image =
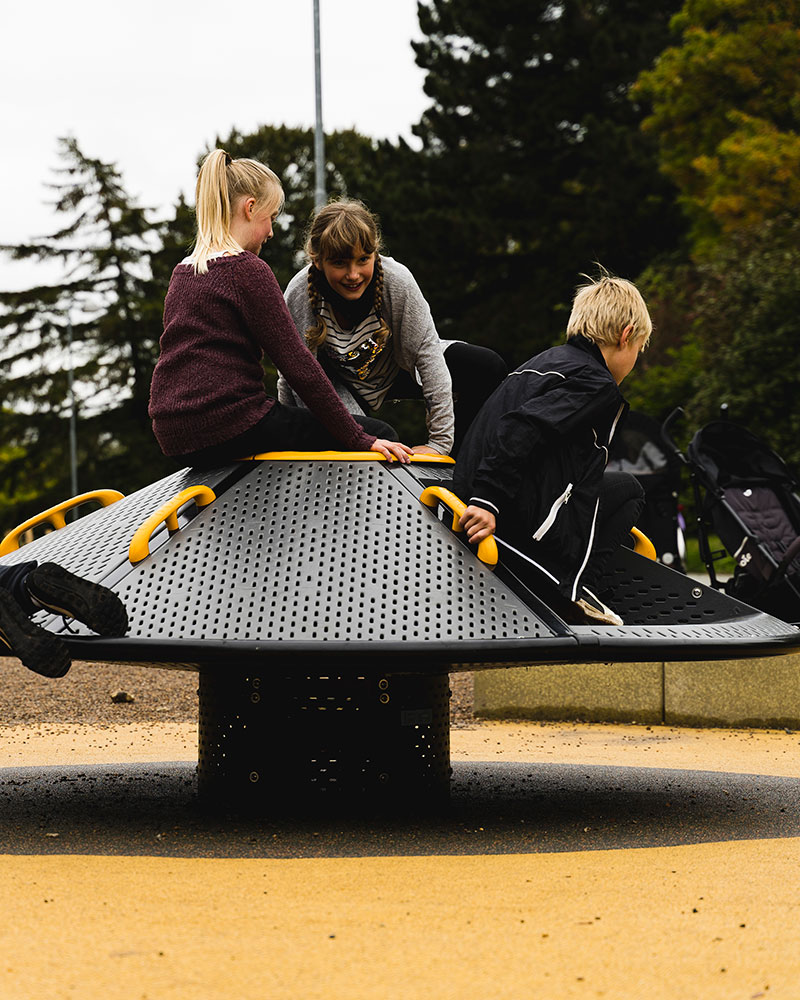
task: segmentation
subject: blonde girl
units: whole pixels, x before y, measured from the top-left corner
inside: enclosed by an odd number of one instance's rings
[[[174,268],[166,298],[160,354],[152,379],[149,413],[161,450],[180,464],[211,467],[267,450],[375,450],[388,458],[407,462],[410,449],[396,441],[392,428],[380,421],[350,416],[320,366],[296,331],[270,267],[257,255],[273,232],[272,227],[284,201],[280,179],[266,166],[252,159],[234,159],[220,148],[206,156],[199,173],[196,193],[197,237],[193,253]],[[278,368],[308,409],[286,408],[264,391],[262,361],[265,354]]]
[[[428,304],[409,269],[382,253],[378,218],[359,201],[337,200],[320,209],[312,219],[304,250],[310,265],[294,276],[284,294],[291,315],[350,411],[358,414],[378,410],[385,400],[424,398],[428,440],[412,448],[417,453],[448,454],[455,450],[479,408],[506,374],[506,366],[495,352],[460,342],[440,341]],[[287,405],[297,402],[286,378],[278,379],[278,398]]]

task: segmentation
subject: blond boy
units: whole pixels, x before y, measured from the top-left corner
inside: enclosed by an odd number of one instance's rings
[[[622,472],[604,476],[609,444],[629,408],[618,389],[651,337],[652,323],[642,296],[630,281],[605,275],[577,289],[567,329],[566,343],[542,352],[512,372],[486,402],[465,437],[454,473],[454,491],[469,504],[460,521],[472,543],[496,532],[498,542],[521,553],[541,576],[544,586],[555,587],[575,611],[575,620],[621,625],[621,619],[601,600],[605,584],[603,570],[611,554],[629,533],[644,504],[639,482]]]

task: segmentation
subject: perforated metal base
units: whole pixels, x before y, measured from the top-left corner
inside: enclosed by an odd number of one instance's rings
[[[357,800],[371,806],[446,799],[449,789],[449,682],[447,674],[420,675],[339,673],[322,675],[294,665],[291,673],[272,666],[268,673],[232,674],[223,670],[200,673],[198,792],[204,803],[264,814],[280,809]]]

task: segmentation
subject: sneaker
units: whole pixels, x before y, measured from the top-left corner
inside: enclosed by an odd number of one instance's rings
[[[12,656],[16,656],[27,668],[44,676],[52,678],[62,677],[67,673],[71,665],[70,654],[65,644],[56,636],[35,625],[22,610],[10,592],[0,587],[0,652],[5,645]]]
[[[25,580],[25,586],[32,601],[39,607],[62,616],[76,619],[98,634],[110,637],[120,637],[126,634],[128,627],[127,611],[117,595],[107,588],[79,577],[71,573],[54,563],[43,563],[29,573]]]
[[[582,591],[583,597],[575,601],[574,605],[580,610],[589,624],[605,624],[618,626],[625,624],[621,618],[593,594],[584,587]]]

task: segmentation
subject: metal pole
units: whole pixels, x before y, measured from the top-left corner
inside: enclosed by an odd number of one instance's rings
[[[315,134],[315,207],[320,208],[326,203],[324,136],[322,118],[321,77],[320,37],[319,0],[313,0],[315,60],[315,87],[316,109]]]
[[[71,317],[67,312],[68,358],[68,380],[70,404],[70,417],[69,434],[70,456],[71,496],[77,496],[78,492],[77,467],[77,433],[76,428],[77,420],[76,399],[74,389],[74,378],[72,344],[73,346],[73,331]]]

